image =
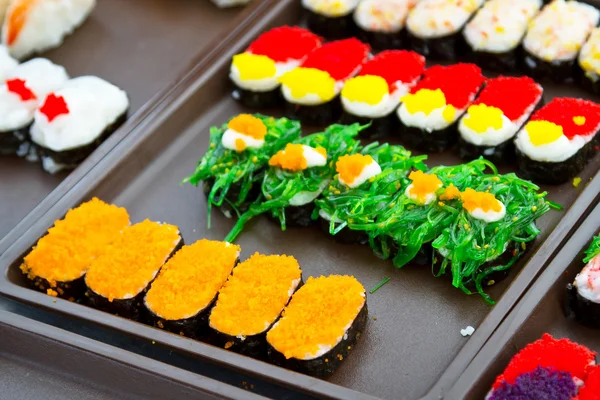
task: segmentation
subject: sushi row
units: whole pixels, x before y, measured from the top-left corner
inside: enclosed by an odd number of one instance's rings
[[[203,239],[185,246],[177,226],[146,220],[131,226],[127,210],[94,198],[67,213],[64,219],[58,221],[24,258],[20,269],[34,287],[52,296],[60,297],[87,304],[95,308],[192,338],[201,339],[233,351],[263,359],[268,358],[278,365],[316,376],[329,376],[349,353],[364,329],[368,316],[365,288],[352,276],[309,277],[304,284],[298,260],[290,256],[256,254],[239,263],[241,248],[234,244]]]
[[[44,58],[35,58],[21,64],[11,61],[5,49],[0,45],[0,58],[6,57],[10,66],[2,72],[0,90],[0,155],[20,155],[34,160],[39,157],[45,170],[51,173],[76,167],[82,161],[125,121],[129,107],[129,99],[125,92],[107,81],[94,76],[86,76],[70,78],[64,68]]]
[[[576,277],[573,283],[567,285],[567,300],[566,304],[567,314],[574,316],[577,321],[588,326],[596,328],[600,328],[600,236],[594,237],[590,246],[585,253],[585,257],[583,261],[586,265]]]

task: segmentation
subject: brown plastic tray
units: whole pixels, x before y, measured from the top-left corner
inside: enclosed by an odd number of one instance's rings
[[[528,344],[540,338],[545,333],[549,333],[558,338],[568,338],[600,353],[600,331],[580,325],[573,319],[566,316],[563,306],[566,294],[565,288],[568,283],[572,283],[575,277],[583,267],[584,252],[589,246],[592,236],[600,233],[600,204],[584,218],[587,218],[555,257],[544,272],[521,300],[469,366],[448,395],[448,399],[481,399],[485,397],[496,377],[503,371],[510,360],[518,351]]]
[[[158,110],[146,120],[145,129],[127,137],[91,171],[52,206],[46,214],[36,219],[23,237],[11,232],[5,240],[12,245],[0,258],[0,292],[20,300],[158,342],[199,357],[204,360],[317,396],[332,398],[366,398],[370,396],[393,399],[439,398],[456,380],[572,231],[595,199],[600,187],[600,175],[590,182],[600,165],[600,157],[596,157],[581,175],[583,182],[577,189],[571,183],[549,187],[551,199],[565,206],[566,211],[549,213],[538,222],[543,234],[506,280],[489,291],[500,302],[494,307],[488,306],[478,295],[466,296],[446,280],[433,278],[430,268],[408,267],[395,271],[390,262],[377,259],[368,247],[340,245],[316,229],[290,229],[284,232],[265,218],[258,218],[239,239],[245,258],[255,251],[292,254],[298,258],[306,275],[339,273],[355,275],[369,290],[385,276],[392,276],[392,280],[369,298],[370,321],[365,333],[351,355],[329,381],[318,380],[229,352],[66,301],[54,299],[29,289],[18,268],[23,256],[46,230],[69,209],[94,196],[127,207],[135,222],[146,218],[178,224],[187,243],[203,237],[222,239],[233,224],[219,213],[213,214],[213,228],[207,232],[205,199],[200,189],[179,184],[180,180],[191,172],[208,145],[208,127],[219,125],[236,113],[252,111],[242,107],[231,98],[228,77],[231,55],[241,51],[261,32],[271,27],[299,22],[300,2],[292,0],[265,0],[263,10],[254,21],[224,42],[222,47],[206,58],[184,79],[177,84]],[[590,97],[576,87],[546,84],[546,100],[561,95]],[[447,152],[429,157],[430,165],[460,163],[456,153]],[[469,325],[477,329],[471,338],[462,337],[459,331]]]
[[[76,399],[83,400],[151,399],[158,400],[170,398],[199,399],[222,399],[257,400],[266,398],[135,354],[5,311],[0,311],[0,397],[4,400],[42,399],[51,400]]]

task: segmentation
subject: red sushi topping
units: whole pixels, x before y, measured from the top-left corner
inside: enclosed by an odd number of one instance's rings
[[[473,64],[464,63],[454,64],[455,65],[445,66],[438,65],[428,68],[425,72],[424,77],[410,92],[415,93],[422,89],[428,89],[433,90],[440,89],[444,94],[446,99],[446,103],[451,105],[458,109],[465,109],[471,102],[485,80],[480,68]]]
[[[586,371],[592,361],[594,361],[596,353],[581,345],[575,343],[567,339],[554,339],[550,334],[544,334],[541,339],[528,345],[517,354],[511,361],[505,370],[502,375],[498,376],[493,386],[495,390],[505,381],[510,384],[513,384],[519,376],[525,373],[533,371],[538,367],[548,367],[565,372],[569,372],[572,376],[583,380],[586,375]]]
[[[49,122],[51,122],[57,117],[64,114],[68,114],[69,110],[66,102],[62,96],[57,96],[54,94],[49,94],[44,103],[40,108],[39,111],[46,116]]]
[[[302,67],[309,68],[313,68],[330,73],[331,77],[337,81],[342,81],[352,76],[357,70],[367,59],[370,50],[369,46],[354,38],[336,41],[327,43],[313,51],[302,64]]]
[[[586,136],[596,133],[600,125],[600,105],[591,101],[587,100],[571,98],[555,98],[535,113],[530,120],[542,120],[554,123],[562,127],[564,135],[571,139],[576,136]]]
[[[406,84],[411,83],[421,76],[425,68],[425,58],[417,53],[411,51],[401,50],[391,50],[382,52],[364,64],[359,75],[373,75],[383,77],[391,88],[398,82]]]
[[[577,400],[600,400],[600,366],[596,366],[589,368],[588,375],[585,381],[583,386],[580,390],[578,395]]]
[[[292,60],[301,60],[322,43],[322,38],[305,29],[298,27],[282,26],[270,30],[260,35],[250,46],[247,51],[257,55],[264,55],[276,62],[286,62]]]
[[[26,86],[26,81],[19,79],[14,79],[10,80],[7,80],[6,83],[9,93],[10,92],[14,93],[20,97],[22,101],[26,101],[38,99],[37,98],[34,93]]]
[[[539,101],[543,91],[542,87],[529,77],[507,77],[502,76],[488,80],[484,88],[478,97],[474,104],[484,104],[491,107],[495,107],[500,109],[509,120],[515,121],[522,117],[527,111],[531,112],[530,107]]]

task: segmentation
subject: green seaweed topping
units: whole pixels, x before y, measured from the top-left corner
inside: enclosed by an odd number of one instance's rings
[[[597,256],[600,255],[600,235],[594,237],[590,246],[585,252],[586,256],[583,261],[587,263]]]
[[[301,131],[300,123],[286,118],[277,119],[257,114],[253,115],[262,120],[267,129],[264,145],[259,149],[249,148],[241,152],[239,152],[225,148],[222,143],[222,136],[228,128],[228,123],[224,124],[220,127],[211,127],[209,146],[206,153],[199,162],[193,174],[183,180],[183,183],[189,183],[196,186],[201,182],[206,181],[213,183],[208,194],[207,209],[207,224],[210,229],[211,206],[221,207],[225,201],[238,213],[238,209],[246,203],[248,195],[253,185],[260,184],[264,176],[264,172],[270,158],[287,144],[299,138]],[[235,196],[231,196],[229,192],[232,186],[239,186],[239,193]]]
[[[389,276],[387,277],[386,277],[376,285],[368,292],[371,294],[373,294],[383,286],[388,283],[391,279]]]

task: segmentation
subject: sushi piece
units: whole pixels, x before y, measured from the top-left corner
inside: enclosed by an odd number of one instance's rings
[[[600,366],[594,365],[588,369],[586,378],[582,386],[579,391],[578,395],[577,400],[597,400],[600,392]]]
[[[277,365],[299,372],[319,377],[329,377],[348,356],[365,329],[368,318],[367,298],[364,287],[352,276],[333,275],[326,277],[309,277],[305,285],[294,294],[282,317],[267,333],[269,359]]]
[[[600,328],[600,235],[593,238],[592,243],[585,253],[586,257],[584,259],[585,266],[582,270],[576,277],[573,284],[567,284],[567,312],[573,315],[578,322],[596,328]]]
[[[357,29],[357,37],[361,40],[370,44],[373,48],[380,49],[401,49],[407,47],[407,42],[406,33],[404,29],[409,11],[420,1],[418,0],[362,0],[358,5],[354,13],[354,19]]]
[[[328,38],[337,39],[348,37],[353,33],[354,27],[352,16],[353,12],[361,0],[302,0],[302,5],[305,12],[307,25],[310,30],[318,34]]]
[[[65,218],[56,222],[46,235],[39,240],[28,255],[24,259],[20,269],[27,277],[29,282],[37,289],[50,295],[81,300],[85,291],[85,287],[83,279],[92,261],[104,252],[105,248],[117,238],[120,232],[130,224],[128,212],[123,208],[107,204],[96,198],[93,199],[67,212]]]
[[[202,182],[203,190],[207,197],[207,223],[210,228],[211,212],[212,206],[220,208],[227,217],[246,211],[250,203],[254,202],[260,194],[260,186],[270,158],[279,151],[284,148],[286,144],[299,138],[301,131],[300,123],[296,121],[291,121],[285,118],[277,119],[260,115],[239,114],[221,127],[211,127],[210,132],[210,140],[207,151],[198,164],[193,174],[183,180],[195,186]]]
[[[243,229],[246,223],[254,217],[266,213],[275,219],[284,231],[287,226],[309,226],[315,222],[312,218],[314,207],[314,200],[320,196],[323,191],[329,184],[335,173],[335,163],[341,155],[357,153],[360,149],[359,142],[354,139],[363,128],[357,124],[349,126],[339,125],[328,126],[325,131],[306,136],[286,145],[284,149],[273,155],[269,161],[269,168],[265,174],[262,184],[262,196],[242,215],[224,240],[232,243]]]
[[[600,129],[600,105],[587,100],[568,98],[556,98],[534,113],[530,120],[518,134],[515,140],[518,166],[520,175],[536,182],[554,184],[564,183],[572,179],[584,168],[588,161],[598,150],[598,137],[597,133]]]
[[[542,7],[543,0],[491,0],[486,2],[464,29],[463,34],[467,47],[468,57],[483,68],[503,72],[516,71],[521,57],[520,45],[525,36],[529,24]]]
[[[364,64],[358,76],[347,81],[341,93],[341,98],[343,109],[341,124],[351,124],[357,122],[364,125],[371,124],[368,128],[361,132],[361,136],[373,138],[392,134],[397,127],[397,118],[394,113],[400,103],[400,99],[414,87],[425,69],[425,58],[411,51],[393,50],[380,53]]]
[[[589,371],[594,369],[596,353],[586,347],[573,342],[568,339],[554,339],[550,334],[544,334],[542,338],[522,349],[510,362],[502,374],[498,376],[485,400],[532,399],[545,399],[570,400],[576,398],[582,383],[587,381]]]
[[[42,161],[44,169],[52,174],[61,170],[74,168],[83,161],[105,140],[125,122],[129,105],[129,100],[127,95],[124,91],[104,80],[94,76],[84,76],[69,80],[61,88],[49,94],[39,108],[35,111],[34,122],[31,128],[31,138]]]
[[[421,0],[410,12],[407,19],[407,35],[412,49],[428,58],[439,60],[455,60],[463,55],[464,51],[463,40],[461,32],[469,20],[482,5],[485,0]]]
[[[15,67],[8,72],[6,78],[0,88],[0,155],[27,155],[29,148],[30,128],[33,122],[36,109],[42,104],[49,93],[59,89],[67,82],[69,78],[64,68],[42,58],[36,58]]]
[[[4,81],[8,77],[8,73],[19,64],[18,61],[11,57],[6,47],[0,44],[0,81]],[[0,20],[1,22],[1,17]]]
[[[321,45],[322,39],[305,29],[298,27],[282,26],[268,31],[262,34],[252,43],[246,51],[233,57],[230,72],[230,78],[234,85],[233,97],[246,106],[260,108],[277,106],[281,101],[279,78],[285,73],[290,71],[300,65],[307,55]]]
[[[217,302],[210,315],[209,324],[213,332],[213,343],[230,350],[246,355],[262,359],[266,358],[267,353],[266,338],[267,332],[277,321],[296,290],[302,284],[302,272],[296,259],[290,256],[270,255],[263,255],[256,253],[247,260],[241,263],[233,269],[233,273],[219,293]]]
[[[208,319],[210,312],[216,301],[219,290],[223,287],[238,260],[241,250],[239,246],[224,242],[213,241],[202,239],[189,246],[184,246],[164,265],[145,296],[144,301],[147,322],[161,329],[192,338],[198,338],[208,333]]]
[[[130,319],[139,320],[143,304],[144,297],[151,283],[157,275],[163,265],[183,244],[178,228],[173,225],[159,223],[146,220],[134,225],[124,228],[118,236],[90,265],[85,276],[86,294],[89,305],[95,308]]]
[[[531,22],[523,43],[524,55],[522,59],[522,69],[529,75],[537,79],[550,79],[559,83],[571,80],[574,74],[577,56],[581,48],[600,19],[600,11],[592,6],[581,2],[560,0],[555,0],[546,6]]]
[[[501,76],[489,80],[473,104],[468,108],[467,112],[461,119],[459,123],[459,152],[461,157],[466,160],[471,160],[483,156],[493,162],[506,161],[514,157],[514,137],[533,113],[542,103],[543,88],[529,77],[505,77]]]
[[[402,125],[401,135],[405,138],[408,144],[416,149],[427,152],[437,152],[445,150],[453,146],[458,141],[458,120],[471,104],[485,81],[485,77],[481,73],[481,69],[473,64],[456,64],[449,66],[435,66],[426,70],[423,79],[412,88],[410,94],[404,96],[397,113]]]
[[[2,43],[7,46],[12,56],[20,60],[24,59],[33,54],[42,52],[60,46],[65,36],[70,34],[85,21],[95,6],[96,0],[13,0],[8,9],[2,30]]]
[[[281,77],[283,96],[286,102],[286,112],[291,118],[300,120],[304,123],[316,125],[326,125],[338,120],[341,112],[341,104],[338,96],[346,81],[358,73],[363,63],[367,61],[370,50],[369,46],[354,38],[327,43],[313,51],[299,66]]]
[[[579,82],[583,88],[595,94],[600,94],[600,28],[595,28],[592,32],[588,40],[582,48],[578,58],[578,62],[577,75]]]

